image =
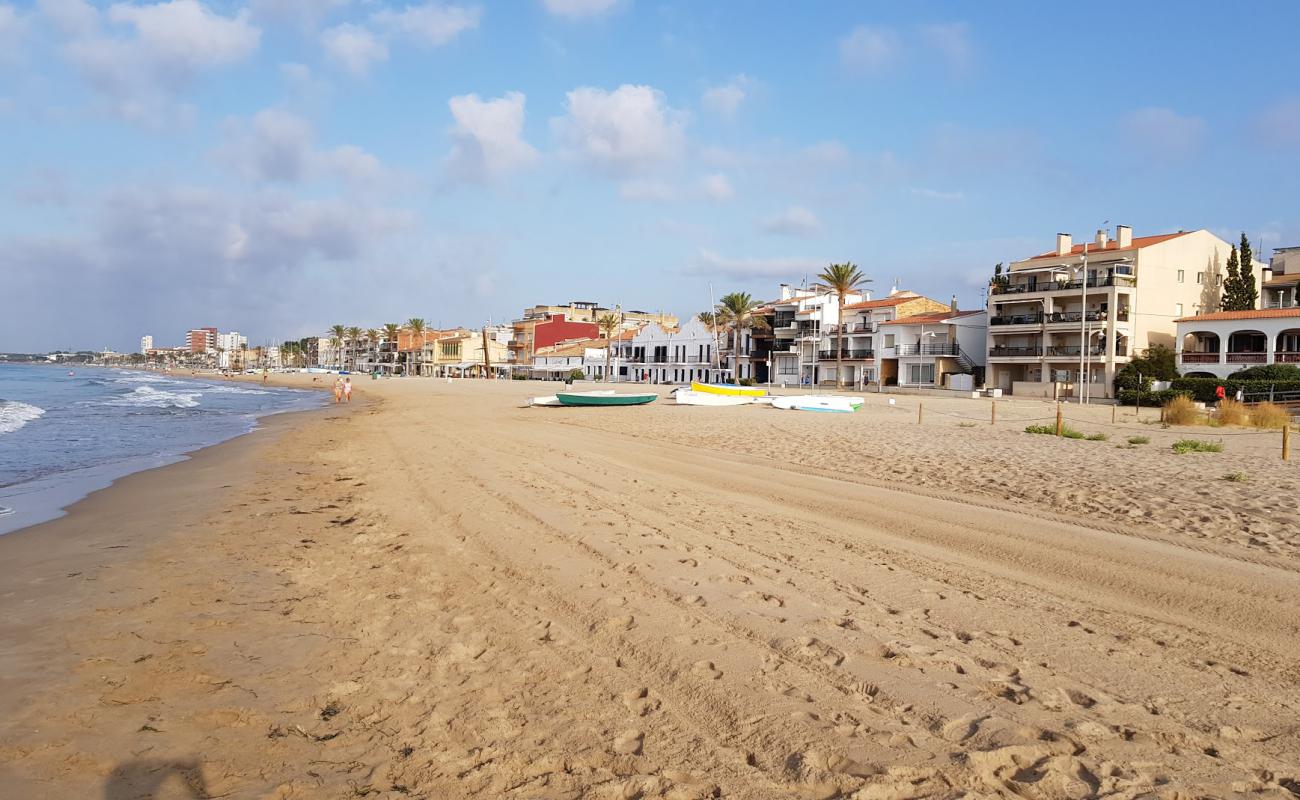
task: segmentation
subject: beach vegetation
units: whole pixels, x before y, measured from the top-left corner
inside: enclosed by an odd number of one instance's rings
[[[1178,454],[1184,454],[1190,452],[1198,452],[1217,453],[1223,451],[1224,447],[1223,442],[1214,442],[1205,440],[1191,439],[1180,439],[1172,445],[1173,451]]]
[[[1085,436],[1085,439],[1089,441],[1104,441],[1108,440],[1109,436],[1105,433],[1097,432]]]
[[[966,428],[971,428],[976,427],[976,423],[972,422],[959,422],[957,427]]]
[[[1250,423],[1253,427],[1272,429],[1281,429],[1290,424],[1291,414],[1286,407],[1270,402],[1265,402],[1254,405],[1250,410]]]
[[[1230,380],[1255,380],[1278,381],[1300,381],[1300,365],[1284,363],[1258,365],[1242,369],[1232,373],[1229,377]]]
[[[1184,395],[1179,395],[1166,402],[1163,406],[1163,421],[1169,425],[1195,425],[1203,419],[1199,410],[1191,398]]]
[[[845,329],[844,310],[847,294],[854,292],[867,283],[871,282],[856,265],[850,262],[828,265],[817,277],[823,286],[836,295],[838,309],[836,331],[836,387],[841,390],[844,386],[843,375],[843,340]]]
[[[621,325],[620,313],[607,313],[600,316],[597,320],[597,325],[606,341],[605,354],[604,377],[605,382],[609,382],[611,378],[610,372],[611,362],[611,352],[614,345],[614,337]]]
[[[1228,473],[1223,476],[1223,480],[1230,482],[1245,482],[1249,479],[1245,472],[1238,471],[1234,471]]]
[[[1216,411],[1216,419],[1220,425],[1226,425],[1243,426],[1249,424],[1250,416],[1248,408],[1242,403],[1233,399],[1227,398],[1219,402]]]
[[[1024,429],[1026,433],[1034,434],[1055,435],[1055,428],[1051,425],[1039,425],[1029,425]]]
[[[1127,443],[1134,446],[1147,444],[1151,441],[1149,437],[1141,435],[1137,435],[1135,436],[1131,436],[1126,439]]]
[[[1061,432],[1061,437],[1072,439],[1081,440],[1086,438],[1085,434],[1080,431],[1064,426]]]

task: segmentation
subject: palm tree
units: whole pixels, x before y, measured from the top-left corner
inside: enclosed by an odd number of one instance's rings
[[[342,349],[343,343],[346,337],[346,328],[342,325],[332,325],[330,331],[330,341],[336,355],[336,365],[341,371],[342,367]]]
[[[412,318],[407,321],[406,326],[412,333],[413,342],[416,342],[413,353],[415,360],[416,368],[415,373],[419,375],[419,363],[422,355],[422,351],[424,343],[424,336],[426,329],[426,321],[422,318]]]
[[[846,294],[854,292],[863,284],[871,282],[854,263],[847,262],[840,264],[831,264],[817,276],[824,287],[837,295],[838,315],[836,353],[836,389],[843,389],[843,357],[844,311]]]
[[[713,336],[713,351],[716,355],[720,349],[718,335],[722,327],[722,315],[720,311],[705,311],[697,313],[697,318]]]
[[[612,339],[615,333],[621,325],[621,321],[618,314],[613,313],[606,313],[597,319],[597,325],[606,338],[606,345],[604,378],[607,383],[610,379],[610,360]]]
[[[351,370],[355,371],[357,367],[357,348],[363,337],[363,329],[357,326],[352,326],[345,329],[349,340],[349,348],[352,358]]]
[[[394,363],[393,367],[395,370],[397,355],[397,345],[401,327],[396,323],[386,323],[384,326],[384,338],[387,343],[391,345],[390,352]]]
[[[714,316],[719,324],[731,327],[733,335],[733,381],[739,383],[739,367],[741,331],[746,328],[762,330],[768,327],[766,319],[754,313],[761,304],[745,292],[733,292],[721,297]]]

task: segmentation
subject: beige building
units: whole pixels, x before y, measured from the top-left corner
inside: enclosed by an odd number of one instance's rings
[[[990,286],[988,304],[987,385],[1016,395],[1050,397],[1111,397],[1115,371],[1149,346],[1160,344],[1175,350],[1177,318],[1218,310],[1231,245],[1204,229],[1134,238],[1130,226],[1117,226],[1114,239],[1101,229],[1090,242],[1075,245],[1070,234],[1058,234],[1056,249],[1012,263],[1005,275]],[[1258,261],[1251,265],[1257,284],[1265,266]]]
[[[1300,305],[1300,246],[1276,248],[1261,285],[1260,308],[1266,309],[1283,308],[1294,308]]]
[[[421,366],[422,374],[436,376],[481,377],[486,374],[485,356],[483,331],[458,330],[425,345],[424,356]],[[490,331],[486,339],[488,360],[493,374],[508,373],[508,348],[506,343],[493,336]]]

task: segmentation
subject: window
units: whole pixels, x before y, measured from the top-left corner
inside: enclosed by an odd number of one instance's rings
[[[1216,285],[1221,286],[1222,286],[1223,282],[1223,276],[1221,275],[1216,275]]]
[[[1175,304],[1175,317],[1183,317],[1183,311],[1184,307],[1182,303],[1177,303],[1179,304]]]
[[[1177,272],[1177,280],[1180,284],[1184,282],[1185,273],[1184,270],[1180,269]]]
[[[1196,279],[1197,284],[1204,284],[1204,272],[1198,272]]]
[[[908,364],[908,384],[932,384],[934,381],[934,364]]]

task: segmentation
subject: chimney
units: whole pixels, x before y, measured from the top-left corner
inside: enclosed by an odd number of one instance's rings
[[[1108,237],[1106,229],[1098,229],[1096,234],[1095,241],[1096,247],[1099,249],[1104,249],[1107,245],[1108,241]]]
[[[1065,233],[1057,233],[1057,240],[1056,255],[1061,256],[1068,255],[1072,249],[1072,235]]]
[[[950,306],[952,312],[955,313],[958,311],[957,296],[953,293]]]
[[[792,295],[791,286],[787,283],[780,283],[780,298],[782,301],[790,299]]]
[[[1131,226],[1123,225],[1117,225],[1116,234],[1117,246],[1122,249],[1132,247],[1132,230]]]

